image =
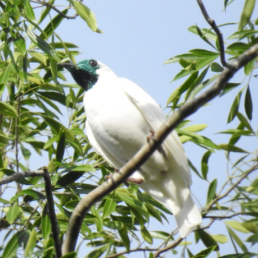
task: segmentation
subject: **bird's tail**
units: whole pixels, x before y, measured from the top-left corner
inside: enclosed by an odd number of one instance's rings
[[[197,225],[201,224],[202,220],[202,217],[200,212],[198,208],[195,204],[192,198],[189,187],[182,190],[183,201],[182,199],[181,206],[179,203],[175,203],[173,200],[169,199],[168,202],[176,220],[179,229],[179,233],[182,238],[184,238],[185,237],[195,229],[196,229]]]
[[[189,187],[186,186],[184,182],[177,177],[175,177],[174,180],[164,178],[160,178],[160,180],[155,182],[151,182],[151,181],[141,184],[140,187],[151,196],[155,199],[160,202],[168,208],[171,209],[173,214],[175,218],[179,229],[179,233],[182,238],[186,237],[190,233],[202,222],[202,217],[200,212],[198,208],[193,201]]]

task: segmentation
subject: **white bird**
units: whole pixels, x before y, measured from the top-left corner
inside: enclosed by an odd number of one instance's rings
[[[71,63],[63,63],[62,66],[66,68],[72,75],[75,81],[86,91],[83,100],[87,119],[86,123],[86,127],[88,138],[94,150],[104,158],[108,162],[118,170],[134,156],[141,147],[146,143],[147,137],[150,133],[154,132],[165,122],[166,118],[158,104],[143,90],[137,85],[128,79],[120,78],[109,68],[101,62],[92,59],[79,62],[76,66]],[[147,162],[137,171],[132,174],[128,181],[136,183],[148,194],[168,208],[172,210],[178,226],[180,236],[184,238],[201,223],[202,217],[199,210],[192,199],[189,187],[192,183],[187,158],[182,145],[175,130],[164,141],[160,150],[154,152]]]

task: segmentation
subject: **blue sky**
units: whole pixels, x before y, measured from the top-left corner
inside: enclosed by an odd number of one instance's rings
[[[177,1],[135,1],[115,0],[97,1],[90,0],[84,3],[94,12],[98,22],[98,26],[104,34],[93,33],[81,19],[63,21],[57,32],[64,41],[72,42],[78,45],[82,55],[76,57],[77,61],[92,58],[99,60],[109,66],[117,75],[130,79],[139,85],[147,92],[164,108],[170,94],[181,84],[182,80],[171,83],[172,78],[182,69],[176,64],[163,65],[165,61],[173,56],[184,53],[191,49],[202,48],[213,51],[213,49],[198,37],[187,30],[191,25],[197,25],[201,28],[209,28],[196,2],[191,0]],[[227,96],[213,101],[207,106],[202,108],[189,118],[193,124],[207,124],[208,128],[201,133],[210,138],[217,144],[229,141],[226,135],[213,134],[233,127],[237,124],[235,120],[227,126],[227,116],[231,105],[240,87]],[[223,0],[217,1],[206,1],[204,3],[209,14],[215,20],[218,25],[229,22],[239,22],[243,1],[235,1],[228,7],[226,12],[223,11]],[[210,171],[208,175],[209,182],[217,177],[219,189],[227,177],[225,155],[224,151],[218,151],[210,158]],[[193,182],[192,191],[202,205],[205,205],[208,184],[193,174]],[[191,143],[186,143],[184,146],[188,156],[198,169],[200,169],[200,159],[205,151]],[[239,144],[243,149],[254,150],[257,146],[257,139],[246,137]],[[232,43],[226,38],[236,31],[237,25],[221,27],[224,37],[225,43]],[[225,226],[217,226],[223,223],[215,223],[209,231],[213,234],[226,234]],[[221,255],[233,250],[231,244],[221,245]],[[253,127],[257,129],[257,103],[254,103]],[[240,82],[245,78],[242,72],[230,81],[235,82]],[[160,225],[155,222],[150,225],[151,230],[161,230]],[[254,85],[251,85],[251,91],[254,97],[258,93]],[[194,254],[200,251],[200,247],[191,247]],[[175,226],[174,219],[171,217],[171,231]],[[242,240],[246,239],[247,235],[242,235]],[[71,78],[67,73],[67,77],[71,83]],[[135,257],[143,257],[140,255],[134,254]],[[191,236],[187,240],[194,241]],[[217,257],[215,253],[210,257]],[[251,80],[256,83],[255,79]]]

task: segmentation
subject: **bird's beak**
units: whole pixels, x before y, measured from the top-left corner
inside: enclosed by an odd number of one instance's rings
[[[62,68],[67,68],[65,69],[69,70],[76,67],[72,62],[66,62],[64,63],[59,63],[58,66]]]

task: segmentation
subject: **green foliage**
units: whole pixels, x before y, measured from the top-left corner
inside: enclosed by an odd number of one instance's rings
[[[115,171],[99,155],[92,150],[87,137],[84,132],[86,119],[82,103],[83,92],[77,85],[66,83],[65,72],[59,67],[58,62],[71,61],[75,63],[75,56],[79,54],[78,47],[72,42],[64,42],[56,31],[73,8],[78,18],[83,19],[92,31],[100,33],[95,16],[89,8],[80,1],[69,0],[70,5],[53,16],[51,5],[56,1],[50,0],[38,17],[33,1],[3,0],[0,4],[0,25],[1,29],[0,64],[0,179],[18,172],[31,170],[29,161],[39,154],[46,153],[48,157],[48,164],[42,164],[39,160],[39,167],[46,165],[50,174],[57,218],[60,231],[60,240],[64,239],[72,212],[82,198],[105,180],[96,172],[101,172],[103,177]],[[205,134],[206,124],[189,124],[190,120],[185,120],[178,126],[177,131],[181,141],[196,145],[203,153],[200,161],[189,162],[189,166],[207,186],[207,202],[204,217],[215,216],[222,220],[223,215],[232,215],[232,220],[224,222],[228,235],[213,235],[203,228],[198,229],[195,233],[196,242],[201,241],[207,248],[195,254],[190,250],[192,242],[182,242],[184,255],[191,257],[207,257],[211,252],[219,250],[220,246],[231,241],[236,253],[223,256],[228,258],[251,257],[255,255],[248,252],[248,244],[256,245],[258,241],[258,233],[257,229],[258,179],[236,185],[225,203],[216,199],[220,194],[219,189],[220,183],[216,177],[210,180],[211,162],[214,154],[225,151],[228,164],[228,177],[224,187],[228,189],[257,163],[257,157],[254,150],[244,150],[238,142],[247,137],[256,137],[251,121],[254,116],[252,89],[253,85],[250,79],[256,69],[257,58],[244,66],[244,75],[248,82],[241,81],[228,83],[219,97],[231,96],[231,105],[227,111],[230,129],[218,132],[229,138],[223,143],[219,143],[200,134]],[[84,219],[80,232],[84,246],[93,248],[85,251],[86,257],[108,257],[122,250],[129,252],[138,243],[153,258],[155,251],[149,251],[155,244],[156,239],[162,240],[165,245],[173,242],[175,237],[169,228],[167,232],[160,230],[150,231],[148,225],[155,219],[158,223],[169,222],[168,216],[172,214],[168,209],[132,184],[125,184],[118,188],[91,207]],[[0,223],[4,233],[1,249],[1,257],[16,257],[17,252],[25,257],[55,257],[54,241],[51,232],[51,221],[46,200],[44,180],[39,176],[25,179],[19,179],[11,185],[16,187],[17,192],[11,196],[0,198],[2,206]],[[219,60],[220,52],[217,34],[210,28],[203,28],[193,25],[188,30],[199,37],[207,45],[207,49],[193,49],[183,54],[178,54],[165,62],[167,64],[178,63],[182,68],[172,80],[185,79],[170,95],[166,106],[173,111],[197,96],[214,83],[225,69]],[[233,60],[258,42],[256,23],[251,19],[255,2],[246,0],[240,19],[238,30],[228,37],[230,43],[226,48],[227,60]],[[78,252],[72,252],[62,257],[76,257]],[[224,0],[224,8],[229,8],[232,1]],[[64,110],[68,110],[68,121],[63,120]],[[176,245],[173,250],[175,255],[180,245]],[[242,254],[237,253],[236,246],[241,249]],[[238,233],[245,234],[244,241]],[[229,23],[220,26],[228,26],[233,24]],[[216,173],[225,173],[226,169]]]

